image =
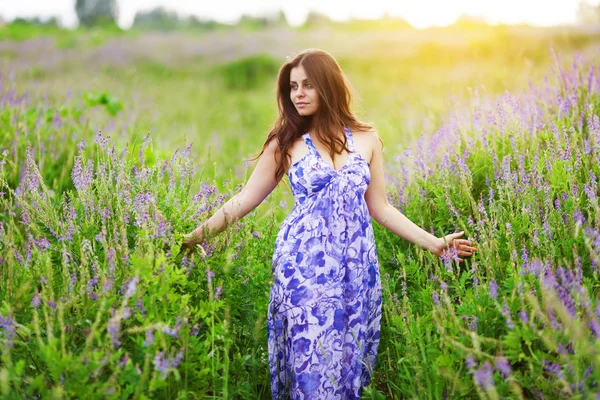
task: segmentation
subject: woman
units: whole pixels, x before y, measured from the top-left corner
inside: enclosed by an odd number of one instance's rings
[[[184,238],[183,249],[189,251],[206,238],[209,232],[218,233],[259,205],[287,173],[295,201],[294,208],[283,222],[277,237],[272,264],[274,282],[271,288],[267,323],[269,360],[273,398],[326,399],[359,399],[362,388],[369,383],[377,355],[381,314],[381,282],[371,218],[398,235],[440,256],[450,246],[456,247],[459,256],[470,256],[477,250],[470,240],[459,239],[463,231],[438,238],[421,229],[388,203],[385,188],[381,141],[372,127],[357,120],[350,109],[351,97],[346,78],[335,59],[326,51],[307,49],[283,65],[278,75],[278,93],[279,116],[262,149],[256,166],[244,188],[221,207],[213,216]]]

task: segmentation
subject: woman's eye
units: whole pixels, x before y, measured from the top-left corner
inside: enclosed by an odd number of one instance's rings
[[[306,87],[312,87],[312,85],[310,84],[306,84]]]

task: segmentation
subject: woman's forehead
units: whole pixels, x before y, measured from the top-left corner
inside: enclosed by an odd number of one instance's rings
[[[292,68],[290,75],[290,79],[294,81],[301,80],[306,80],[307,78],[304,69],[301,67],[303,66],[300,66]]]

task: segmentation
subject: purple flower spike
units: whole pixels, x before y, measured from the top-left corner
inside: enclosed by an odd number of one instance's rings
[[[511,370],[510,364],[506,358],[502,357],[498,357],[495,361],[495,365],[497,369],[504,378],[508,378],[512,373],[512,368]]]
[[[490,363],[486,361],[479,370],[474,370],[473,375],[478,385],[482,387],[486,391],[491,389],[494,387],[493,374],[493,369]]]
[[[31,304],[31,306],[35,309],[37,309],[39,306],[41,302],[41,297],[39,292],[36,292],[32,299]]]
[[[497,299],[498,295],[498,286],[495,280],[491,280],[489,284],[489,293],[491,298],[493,299]]]

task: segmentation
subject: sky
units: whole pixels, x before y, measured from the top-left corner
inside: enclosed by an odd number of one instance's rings
[[[526,23],[543,26],[567,24],[576,22],[576,11],[579,0],[362,0],[358,1],[322,0],[285,1],[281,0],[221,0],[217,1],[195,0],[117,0],[119,8],[119,25],[124,28],[130,27],[136,12],[160,6],[176,11],[181,15],[193,15],[211,18],[226,23],[234,23],[243,14],[258,15],[262,13],[283,10],[289,23],[295,26],[302,24],[311,9],[326,14],[332,19],[340,21],[353,17],[368,19],[381,17],[385,13],[394,17],[402,17],[417,28],[425,28],[429,26],[452,24],[461,14],[482,17],[489,23]],[[64,26],[72,27],[78,25],[74,8],[75,0],[0,0],[0,15],[6,20],[11,20],[17,16],[28,17],[39,16],[43,18],[58,16]],[[596,4],[599,0],[587,0]]]

